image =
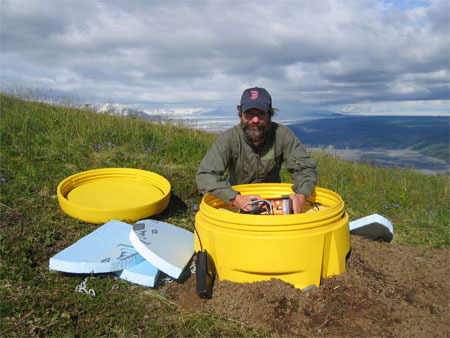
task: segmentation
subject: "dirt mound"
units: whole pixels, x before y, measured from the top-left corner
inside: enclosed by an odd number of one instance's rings
[[[369,241],[357,236],[352,236],[351,241],[352,250],[347,265],[347,272],[341,275],[322,280],[320,287],[303,292],[282,281],[274,279],[267,281],[248,284],[242,284],[225,281],[216,281],[213,291],[213,298],[208,300],[200,299],[196,293],[195,275],[182,284],[174,283],[164,286],[163,290],[169,298],[187,310],[208,313],[236,320],[256,329],[270,329],[273,333],[306,336],[378,336],[445,337],[450,336],[449,281],[449,259],[448,250],[434,250],[402,246],[395,243],[381,243]]]

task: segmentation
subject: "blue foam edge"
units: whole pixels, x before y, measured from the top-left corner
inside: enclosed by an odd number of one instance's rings
[[[143,261],[133,266],[123,270],[115,273],[118,277],[122,279],[136,284],[145,286],[150,287],[154,287],[157,281],[159,274],[159,270],[154,266],[144,259]]]
[[[373,223],[377,223],[384,226],[393,234],[394,232],[393,226],[391,222],[389,220],[382,216],[378,214],[374,214],[349,222],[349,224],[350,231],[351,231],[361,227],[369,225]]]
[[[374,214],[359,219],[351,222],[349,222],[349,229],[351,234],[356,235],[362,236],[367,239],[371,240],[384,241],[389,242],[393,239],[394,231],[392,223],[384,217],[378,214]]]

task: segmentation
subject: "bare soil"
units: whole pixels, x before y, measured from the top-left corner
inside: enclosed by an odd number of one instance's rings
[[[196,293],[195,274],[183,283],[173,283],[165,285],[162,289],[170,299],[188,311],[206,313],[238,321],[251,328],[269,330],[275,335],[318,336],[399,337],[450,337],[450,309],[449,254],[448,250],[435,250],[404,246],[394,243],[373,242],[358,236],[351,236],[351,254],[347,262],[347,272],[332,278],[322,280],[320,287],[306,291],[302,291],[285,282],[276,279],[248,284],[215,280],[212,299],[202,299]]]

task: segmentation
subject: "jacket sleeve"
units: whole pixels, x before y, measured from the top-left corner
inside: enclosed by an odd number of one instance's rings
[[[318,179],[318,170],[316,166],[316,162],[308,153],[303,145],[294,133],[289,128],[285,128],[288,130],[284,134],[285,136],[284,159],[286,163],[287,170],[292,173],[293,183],[293,189],[295,193],[301,193],[308,197],[312,194]]]
[[[237,194],[236,190],[232,189],[230,183],[223,177],[228,167],[231,156],[231,139],[224,133],[219,135],[213,145],[202,160],[197,171],[196,180],[198,188],[205,193],[209,193],[230,204]]]

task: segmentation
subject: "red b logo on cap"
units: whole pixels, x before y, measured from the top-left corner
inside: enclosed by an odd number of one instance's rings
[[[257,99],[258,97],[258,91],[256,90],[252,90],[251,93],[251,99]]]

